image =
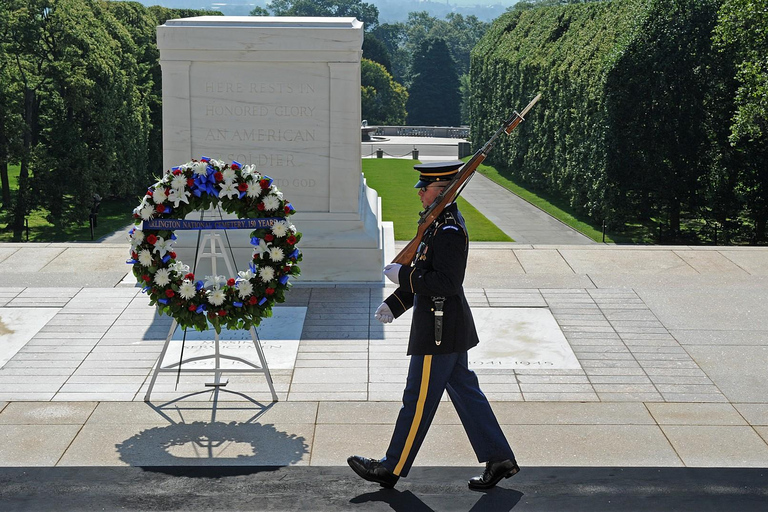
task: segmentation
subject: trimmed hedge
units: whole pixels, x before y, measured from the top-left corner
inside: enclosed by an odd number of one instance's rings
[[[507,12],[495,21],[471,54],[471,141],[478,148],[514,109],[521,109],[538,92],[543,98],[511,137],[505,137],[488,157],[490,163],[533,187],[565,197],[572,207],[600,223],[605,219],[614,228],[629,220],[663,217],[672,231],[679,231],[681,210],[689,211],[706,201],[708,167],[719,142],[713,120],[701,113],[717,100],[727,102],[730,93],[724,79],[711,72],[714,60],[711,39],[720,0],[617,0]]]

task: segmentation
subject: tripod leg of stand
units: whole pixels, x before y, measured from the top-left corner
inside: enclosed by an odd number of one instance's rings
[[[146,393],[144,399],[145,402],[149,402],[151,393],[162,365],[165,355],[167,351],[173,334],[177,326],[177,321],[174,319],[172,323],[163,348],[159,357]]]
[[[257,353],[269,387],[272,395],[273,402],[277,402],[278,398],[274,387],[270,371],[259,340],[258,339],[254,327],[251,327],[250,331],[254,345],[257,351]]]

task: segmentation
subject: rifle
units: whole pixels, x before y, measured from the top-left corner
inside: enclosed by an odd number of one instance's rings
[[[492,148],[495,141],[503,132],[509,134],[523,121],[524,117],[539,100],[542,95],[538,94],[530,102],[521,113],[514,112],[502,125],[490,139],[460,168],[458,172],[430,206],[420,213],[418,224],[417,234],[400,252],[391,262],[403,265],[410,265],[416,254],[419,245],[427,229],[443,211],[445,207],[455,201],[478,167],[484,160]]]

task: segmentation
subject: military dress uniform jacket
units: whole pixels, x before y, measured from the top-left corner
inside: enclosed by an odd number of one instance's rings
[[[424,235],[413,266],[402,266],[399,272],[399,288],[384,300],[397,319],[410,307],[414,308],[407,355],[422,355],[464,352],[477,345],[479,341],[471,312],[463,291],[463,284],[468,254],[468,238],[464,220],[455,203],[446,208]],[[435,321],[433,297],[445,297],[442,337],[440,345],[435,342]]]

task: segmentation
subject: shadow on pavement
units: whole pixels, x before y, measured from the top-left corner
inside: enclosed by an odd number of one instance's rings
[[[386,503],[394,512],[434,512],[433,508],[424,503],[418,496],[409,490],[401,491],[394,489],[380,489],[378,491],[362,494],[350,500],[350,503],[359,504],[374,502]],[[513,509],[524,495],[518,491],[497,487],[483,494],[470,510],[470,512],[507,512]]]
[[[273,470],[278,467],[296,464],[309,452],[309,446],[304,437],[280,431],[272,424],[255,423],[273,404],[265,405],[252,400],[247,404],[238,404],[233,407],[238,410],[256,410],[255,414],[245,421],[222,422],[217,420],[217,412],[233,409],[232,404],[220,408],[218,399],[219,389],[214,390],[214,400],[210,407],[201,407],[200,403],[187,405],[182,402],[191,395],[159,405],[149,405],[171,425],[145,429],[115,446],[121,460],[131,466],[140,467],[147,471],[162,472],[173,475],[211,477],[213,473],[201,470],[199,466],[224,466],[233,476]],[[210,411],[210,421],[185,421],[184,416]],[[181,421],[174,420],[171,415],[177,416]]]

